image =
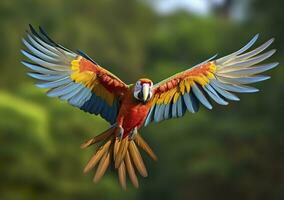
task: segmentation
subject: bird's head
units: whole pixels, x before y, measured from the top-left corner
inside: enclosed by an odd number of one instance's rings
[[[134,97],[138,100],[142,102],[146,102],[150,100],[153,94],[152,91],[153,86],[153,82],[151,80],[143,78],[144,79],[139,79],[136,83],[134,89]]]

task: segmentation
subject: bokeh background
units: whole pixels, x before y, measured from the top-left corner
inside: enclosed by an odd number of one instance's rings
[[[135,0],[67,0],[63,1],[55,0],[36,1],[32,0],[0,0],[0,58],[1,62],[0,95],[0,200],[35,199],[166,199],[255,200],[284,200],[284,135],[283,131],[284,97],[283,66],[284,58],[284,17],[283,13],[284,1],[278,0],[158,0],[151,1]],[[261,33],[258,45],[273,37],[277,38],[272,47],[279,50],[269,61],[280,61],[279,67],[267,73],[273,78],[257,85],[261,93],[240,95],[241,102],[233,102],[224,107],[216,105],[211,112],[204,108],[197,114],[188,114],[182,118],[151,125],[143,130],[143,135],[153,148],[160,159],[156,163],[146,159],[150,177],[144,179],[140,178],[140,187],[137,191],[129,184],[126,192],[121,190],[115,172],[109,171],[100,183],[96,185],[91,182],[93,174],[84,175],[81,171],[95,149],[81,150],[78,146],[85,140],[101,132],[108,127],[107,123],[99,117],[85,113],[59,100],[46,97],[43,90],[33,87],[34,81],[26,76],[27,69],[19,63],[23,57],[19,51],[23,46],[21,39],[24,35],[29,23],[35,26],[42,25],[56,41],[73,50],[80,48],[102,65],[130,84],[142,76],[158,81],[200,62],[217,53],[221,56],[232,52],[238,49],[257,33]]]

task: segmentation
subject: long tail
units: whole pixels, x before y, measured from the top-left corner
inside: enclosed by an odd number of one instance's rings
[[[140,153],[137,146],[143,149],[153,160],[157,160],[156,156],[152,150],[138,132],[134,139],[131,139],[127,136],[120,140],[116,135],[116,127],[112,127],[99,135],[87,141],[83,144],[81,146],[82,149],[89,147],[93,144],[100,143],[95,153],[84,168],[84,174],[90,171],[98,165],[93,181],[96,183],[100,181],[103,176],[111,163],[113,163],[115,168],[118,172],[119,181],[122,188],[126,190],[126,170],[133,185],[138,189],[139,185],[135,169],[135,167],[142,177],[148,177],[148,173]]]

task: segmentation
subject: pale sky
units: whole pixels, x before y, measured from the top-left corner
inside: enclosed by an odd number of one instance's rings
[[[208,13],[210,10],[212,4],[222,4],[224,0],[156,0],[155,2],[154,0],[154,5],[158,12],[165,14],[170,13],[178,9],[183,9],[188,10],[194,13],[203,15]]]

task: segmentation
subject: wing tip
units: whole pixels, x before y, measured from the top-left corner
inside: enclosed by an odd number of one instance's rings
[[[57,43],[52,40],[44,29],[44,27],[43,29],[40,25],[39,28],[39,30],[42,35],[50,42],[48,43],[52,43],[50,44],[57,47],[60,47]]]
[[[25,50],[24,49],[20,49],[21,54],[27,57],[28,52]]]
[[[260,34],[261,33],[256,33],[252,39],[254,41],[255,41],[259,38]]]
[[[272,65],[273,67],[270,69],[277,67],[279,64],[279,62],[276,62],[272,63]]]
[[[270,43],[270,44],[274,42],[275,40],[275,38],[273,37],[267,41],[271,42]]]
[[[25,60],[20,60],[20,63],[28,67],[29,69],[29,65],[35,65],[35,64]]]
[[[255,34],[253,38],[247,43],[252,45],[249,46],[252,46],[258,39],[260,35],[258,32],[257,34]]]
[[[261,80],[259,81],[263,81],[271,79],[271,76],[263,76]]]
[[[25,43],[28,41],[23,37],[21,37],[22,42],[26,45],[25,46],[27,45]]]
[[[38,36],[38,34],[34,28],[30,23],[29,26],[30,30],[33,35]]]
[[[250,93],[255,93],[261,91],[257,88],[252,88],[247,92]]]
[[[225,101],[224,101],[225,102],[221,105],[226,105],[224,106],[229,105],[229,102]]]
[[[270,51],[272,54],[272,56],[276,51],[277,53],[277,49],[271,49]],[[272,53],[272,52],[273,52],[274,53]]]
[[[29,26],[30,30],[34,30],[33,26],[31,26],[33,25],[29,23]]]
[[[30,65],[29,67],[30,63],[29,62],[24,60],[20,60],[20,63],[26,67],[30,69]]]
[[[214,107],[210,104],[206,106],[209,110],[212,110],[213,108]]]
[[[37,83],[33,85],[37,86],[35,87],[41,88],[45,88],[42,84],[38,83]]]
[[[240,101],[240,98],[236,96],[235,99],[231,99],[234,101]]]

